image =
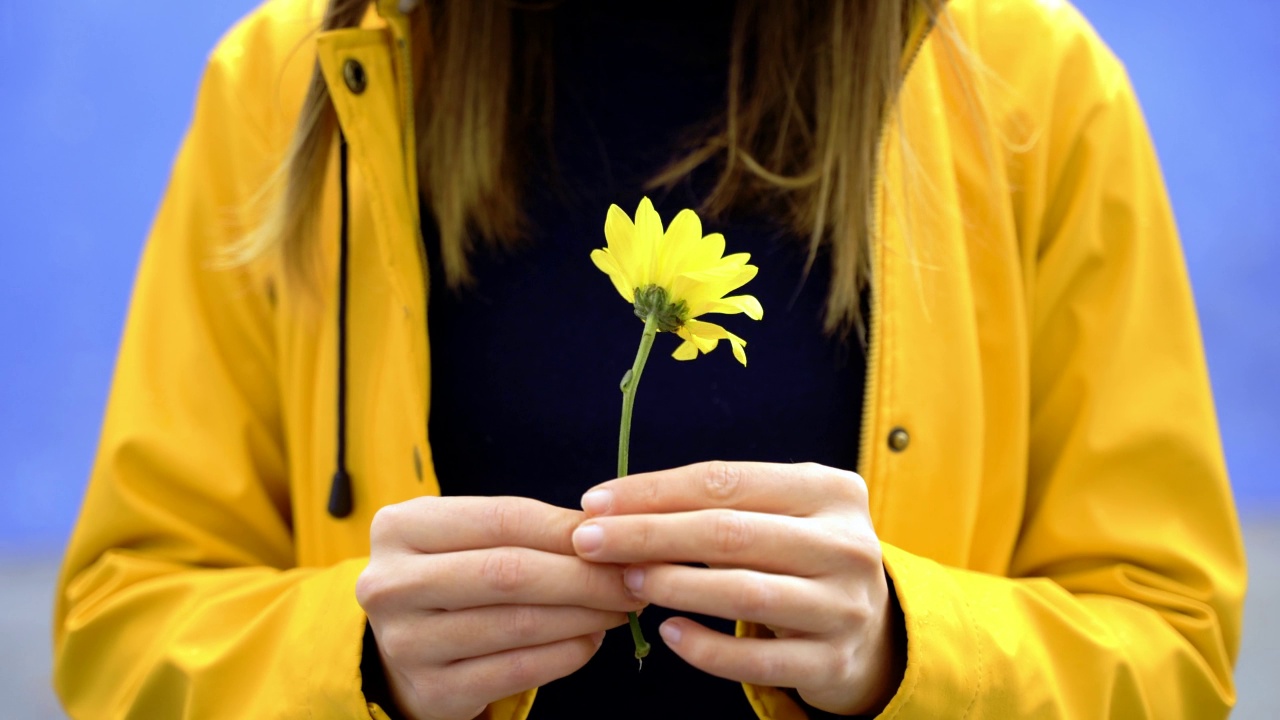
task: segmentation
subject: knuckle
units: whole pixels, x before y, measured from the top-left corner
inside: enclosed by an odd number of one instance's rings
[[[401,627],[396,625],[385,625],[376,635],[376,643],[382,656],[393,666],[398,666],[402,665],[413,644]]]
[[[507,677],[517,686],[523,688],[531,687],[537,684],[539,664],[530,662],[529,654],[525,652],[516,652],[511,654],[507,669]]]
[[[878,539],[857,529],[850,528],[841,534],[837,549],[845,573],[850,573],[863,576],[883,572],[883,564],[882,553]]]
[[[492,589],[503,594],[513,593],[521,587],[525,579],[525,569],[521,556],[512,550],[502,549],[488,553],[481,566],[480,573],[482,579]]]
[[[861,666],[856,652],[840,643],[832,642],[827,644],[825,650],[818,659],[821,663],[821,670],[814,678],[825,676],[825,685],[832,686],[842,686],[858,682],[861,674]]]
[[[523,523],[523,515],[515,504],[504,499],[487,504],[482,512],[482,519],[483,527],[487,528],[490,536],[499,542],[508,538],[519,537]]]
[[[741,484],[741,469],[736,465],[723,461],[712,461],[702,464],[702,480],[705,493],[710,499],[722,502],[730,501],[738,494]]]
[[[759,652],[748,656],[746,662],[749,668],[749,673],[759,682],[766,684],[772,684],[780,676],[780,660],[774,654],[767,652]]]
[[[523,645],[536,637],[540,628],[538,613],[532,606],[514,606],[504,617],[505,631],[508,637]]]
[[[864,478],[854,472],[827,468],[826,472],[833,472],[838,491],[841,497],[861,505],[865,505],[868,498],[868,489]]]
[[[846,632],[858,630],[866,626],[873,616],[872,603],[864,590],[860,590],[846,591],[841,600],[837,614],[837,621],[840,628]]]
[[[655,532],[654,525],[647,521],[634,522],[634,526],[630,540],[634,545],[635,550],[638,554],[647,556],[655,551],[655,545],[661,541]]]
[[[376,511],[371,522],[370,529],[371,546],[376,549],[393,543],[397,536],[397,531],[401,524],[404,511],[399,504],[382,506]]]
[[[651,482],[639,483],[631,492],[636,492],[640,497],[640,507],[653,507],[659,505],[662,498],[663,489],[659,483]]]
[[[378,608],[386,600],[388,593],[388,584],[382,575],[376,571],[371,563],[358,577],[355,590],[357,602],[367,613],[371,610]]]
[[[739,553],[745,550],[751,545],[754,533],[750,525],[739,513],[728,510],[716,511],[713,521],[715,548],[723,554],[730,555]]]
[[[775,608],[778,602],[777,593],[766,583],[758,579],[753,579],[744,584],[737,599],[737,610],[743,618],[759,618]]]

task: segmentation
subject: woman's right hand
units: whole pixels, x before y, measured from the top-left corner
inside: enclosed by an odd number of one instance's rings
[[[626,594],[620,566],[587,562],[574,555],[571,533],[585,517],[584,513],[518,497],[424,497],[382,508],[372,521],[370,562],[357,583],[357,599],[369,618],[392,694],[400,711],[417,720],[469,720],[480,714],[489,703],[563,677],[585,665],[599,647],[605,630],[627,623],[625,612],[638,610],[645,604]]]

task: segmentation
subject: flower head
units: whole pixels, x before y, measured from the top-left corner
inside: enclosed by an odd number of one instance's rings
[[[713,350],[722,338],[730,343],[735,358],[745,366],[744,340],[718,325],[695,319],[706,313],[745,314],[756,320],[762,319],[763,309],[758,300],[750,295],[725,296],[755,278],[758,268],[747,263],[751,256],[745,252],[722,257],[726,242],[718,232],[703,237],[700,219],[692,210],[681,210],[664,231],[660,217],[647,197],[640,202],[633,221],[616,205],[610,206],[605,223],[606,248],[593,250],[590,256],[595,266],[607,274],[622,297],[634,305],[636,315],[642,318],[654,314],[660,330],[675,333],[684,341],[672,355],[678,360],[689,360]]]

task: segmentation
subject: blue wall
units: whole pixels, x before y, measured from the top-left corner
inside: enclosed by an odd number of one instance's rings
[[[221,33],[256,4],[253,0],[202,2],[136,0],[126,3],[87,0],[23,3],[0,0],[0,193],[0,242],[5,272],[0,285],[0,337],[6,341],[0,365],[0,550],[60,550],[74,520],[93,455],[136,262],[190,113],[204,58]]]
[[[0,551],[56,552],[70,530],[90,465],[135,263],[186,122],[204,56],[221,32],[254,4],[251,0],[186,3],[165,1],[24,3],[0,0],[0,217],[5,277],[0,283],[0,334],[8,343],[0,359]],[[1130,68],[1163,160],[1196,289],[1233,482],[1243,507],[1280,500],[1276,454],[1280,441],[1280,255],[1280,133],[1280,85],[1274,77],[1280,68],[1280,2],[1245,0],[1224,11],[1186,0],[1078,1]]]

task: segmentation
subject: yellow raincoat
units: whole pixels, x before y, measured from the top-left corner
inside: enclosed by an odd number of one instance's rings
[[[940,26],[911,40],[913,64],[883,145],[861,471],[870,486],[872,515],[906,620],[909,661],[886,718],[1209,718],[1227,715],[1245,582],[1243,551],[1220,448],[1193,304],[1157,162],[1123,68],[1070,6],[1058,0],[953,0]],[[214,52],[140,268],[93,475],[57,589],[54,685],[73,717],[302,718],[383,717],[362,695],[359,662],[366,619],[354,596],[376,508],[437,490],[427,439],[429,397],[424,275],[406,98],[407,25],[394,0],[382,0],[361,28],[314,35],[317,11],[304,0],[273,0],[233,29]],[[350,269],[347,463],[356,479],[353,515],[339,521],[325,512],[335,449],[336,304],[330,296],[316,318],[279,292],[269,266],[236,272],[211,268],[218,250],[249,227],[248,206],[282,156],[317,56],[349,144]],[[339,185],[332,161],[319,217],[326,272],[336,275]],[[799,718],[803,713],[775,688],[746,688],[763,718]],[[530,692],[490,706],[494,719],[523,718],[534,698]],[[343,76],[352,59],[364,66],[364,88]]]

